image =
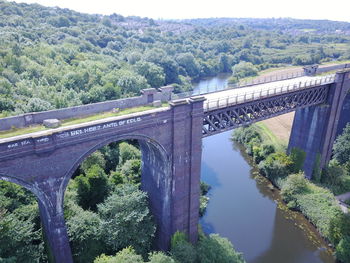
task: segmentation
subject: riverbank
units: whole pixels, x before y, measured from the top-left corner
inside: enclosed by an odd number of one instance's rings
[[[235,248],[243,253],[247,263],[269,263],[273,262],[294,263],[335,263],[334,259],[328,245],[320,236],[317,231],[305,218],[301,213],[290,210],[283,202],[279,191],[264,177],[260,176],[257,167],[241,145],[231,140],[231,130],[217,135],[208,137],[203,140],[202,170],[201,179],[212,186],[209,192],[210,200],[205,215],[200,220],[204,233],[218,233],[222,236],[226,237],[233,243]]]
[[[305,179],[303,174],[298,173],[302,167],[304,155],[302,151],[295,149],[290,156],[286,155],[283,151],[278,150],[279,146],[272,140],[265,140],[272,135],[277,136],[267,129],[262,129],[257,125],[253,125],[247,128],[241,128],[236,130],[233,136],[234,140],[243,144],[248,154],[252,156],[253,160],[258,164],[259,172],[269,179],[275,185],[281,189],[282,198],[290,209],[300,211],[317,228],[319,233],[329,242],[335,247],[337,258],[343,262],[350,262],[350,245],[349,241],[350,233],[350,217],[344,214],[339,207],[336,198],[332,192]]]

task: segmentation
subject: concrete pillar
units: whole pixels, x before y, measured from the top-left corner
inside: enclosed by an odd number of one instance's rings
[[[42,189],[43,193],[38,201],[39,205],[40,216],[44,232],[44,236],[46,240],[48,247],[48,256],[49,260],[58,263],[64,262],[65,263],[72,263],[73,261],[70,247],[69,240],[64,218],[63,207],[63,197],[64,193],[59,189],[59,183],[61,180],[57,181],[53,180],[49,180],[38,187]]]
[[[306,157],[304,165],[304,169],[306,177],[311,178],[315,170],[316,171],[320,171],[329,161],[331,157],[333,144],[337,133],[339,119],[340,117],[346,95],[350,87],[350,79],[349,75],[350,70],[344,70],[337,73],[336,76],[335,82],[329,86],[327,104],[323,105],[315,106],[297,110],[295,116],[288,148],[289,153],[294,147],[304,150],[306,153]]]

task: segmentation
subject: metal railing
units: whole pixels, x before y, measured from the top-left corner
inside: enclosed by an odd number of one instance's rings
[[[211,89],[208,85],[206,90],[196,91],[191,91],[173,94],[171,96],[171,100],[187,98],[193,96],[202,95],[220,91],[239,88],[262,84],[286,80],[300,77],[305,76],[305,75],[304,71],[297,71],[299,72],[294,72],[285,74],[277,75],[272,75],[268,77],[256,77],[252,79],[232,84],[229,84],[220,88],[216,87]]]
[[[317,79],[313,79],[309,81],[302,82],[290,84],[285,86],[281,86],[268,89],[264,89],[256,90],[252,92],[248,92],[243,94],[238,94],[210,100],[204,101],[204,111],[213,110],[226,107],[251,101],[260,99],[274,96],[295,91],[313,87],[333,83],[335,79],[335,74],[331,75],[328,75]]]

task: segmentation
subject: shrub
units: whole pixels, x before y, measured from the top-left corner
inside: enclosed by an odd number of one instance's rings
[[[175,263],[175,260],[161,252],[153,252],[155,253],[151,253],[149,257],[149,263]]]
[[[134,249],[130,247],[126,247],[128,248],[125,248],[119,252],[114,256],[108,256],[104,255],[104,254],[95,259],[94,263],[144,263],[144,262],[141,256],[136,254]]]
[[[258,166],[259,169],[261,173],[271,180],[275,185],[278,178],[283,178],[287,176],[289,172],[289,167],[291,163],[291,162],[288,156],[283,153],[273,153],[266,158],[266,160],[260,162]]]
[[[197,254],[195,249],[193,245],[187,241],[187,238],[185,234],[181,232],[176,232],[173,236],[171,242],[171,254],[174,259],[179,262],[184,263],[193,263],[197,261]]]
[[[350,263],[350,236],[347,236],[343,238],[336,247],[336,255],[337,259],[341,261],[342,262],[346,263]]]
[[[241,254],[236,252],[233,247],[231,243],[228,239],[221,237],[217,234],[212,234],[208,237],[206,236],[202,236],[199,241],[197,251],[198,249],[198,254],[199,262],[204,263],[241,263],[245,262]]]
[[[281,193],[283,197],[284,200],[288,202],[293,200],[294,199],[296,194],[300,194],[306,191],[307,189],[307,178],[306,180],[303,173],[299,173],[297,174],[293,174],[287,177],[287,179],[284,184],[282,188]]]
[[[298,148],[292,148],[290,155],[291,163],[292,161],[291,168],[291,172],[293,173],[297,173],[303,170],[304,163],[306,156],[306,152]]]

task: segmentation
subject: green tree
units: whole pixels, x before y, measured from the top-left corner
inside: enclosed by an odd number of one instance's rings
[[[132,159],[136,160],[141,158],[141,154],[140,150],[133,145],[126,142],[121,142],[119,145],[119,163],[120,165],[124,164],[127,160],[131,160]]]
[[[11,262],[37,262],[43,259],[43,242],[41,239],[41,230],[35,228],[35,223],[30,219],[21,219],[15,214],[7,213],[0,209],[0,260],[1,258],[7,262],[13,260],[15,260]]]
[[[350,236],[347,236],[343,238],[336,247],[336,255],[337,259],[341,261],[342,262],[346,263],[350,263]]]
[[[76,184],[77,190],[77,200],[79,205],[84,209],[91,209],[92,211],[96,211],[97,205],[105,200],[109,193],[109,189],[108,178],[103,169],[97,165],[93,165],[87,170],[86,175],[81,175],[75,178],[74,180]]]
[[[208,237],[202,235],[198,243],[198,254],[199,262],[204,263],[243,263],[245,262],[243,258],[242,254],[236,252],[233,247],[231,242],[227,239],[220,236],[216,234],[212,234]]]
[[[100,152],[102,151],[95,151],[85,159],[81,165],[81,168],[84,173],[87,173],[89,169],[91,169],[92,166],[96,165],[105,170],[106,162],[104,155]]]
[[[102,255],[95,260],[94,263],[144,263],[144,262],[141,256],[136,254],[134,249],[130,247],[128,247],[123,249],[114,256],[110,256]]]
[[[169,256],[168,256],[161,252],[154,252],[149,255],[149,263],[175,263],[175,260]]]
[[[344,164],[349,161],[350,157],[350,124],[347,124],[343,131],[344,132],[340,135],[339,135],[334,144],[333,150],[334,156],[334,157],[340,164]]]
[[[116,188],[115,192],[110,195],[106,200],[106,201],[98,206],[98,214],[100,215],[102,223],[102,238],[104,241],[109,252],[117,251],[125,247],[130,246],[134,247],[137,252],[143,255],[147,254],[150,248],[155,231],[155,225],[148,207],[148,201],[146,193],[139,190],[136,186],[130,185],[123,185]]]
[[[282,195],[284,200],[288,202],[293,200],[296,194],[300,194],[306,191],[307,189],[307,180],[302,172],[297,174],[293,174],[289,176],[288,176],[286,181],[283,185],[281,192]]]
[[[176,232],[173,236],[171,240],[171,248],[170,252],[172,256],[177,262],[186,263],[193,263],[197,262],[197,253],[194,246],[192,244],[187,241],[187,237],[184,233],[180,232]]]
[[[165,84],[165,76],[162,68],[151,62],[141,61],[140,61],[135,64],[135,66],[137,73],[146,78],[149,85],[154,88],[158,88]]]
[[[126,180],[128,183],[137,184],[141,182],[141,161],[138,159],[129,159],[131,160],[126,160],[124,164],[121,166],[120,171],[122,175],[123,176],[127,179]]]
[[[93,212],[84,210],[77,206],[74,206],[76,211],[70,211],[75,214],[75,215],[66,220],[74,261],[75,262],[92,262],[96,257],[102,253],[104,249],[103,242],[101,235],[101,221],[98,215]]]
[[[256,76],[258,72],[258,69],[250,62],[240,61],[242,62],[240,62],[232,67],[233,77],[238,79],[251,76]]]

